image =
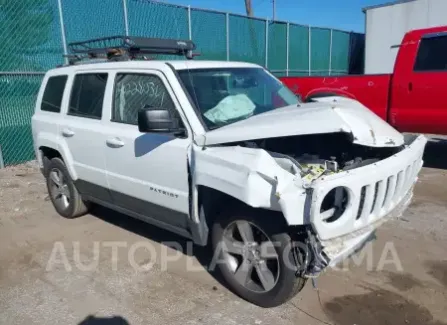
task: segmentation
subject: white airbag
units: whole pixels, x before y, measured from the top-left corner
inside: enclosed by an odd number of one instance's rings
[[[246,118],[252,115],[255,109],[255,105],[246,94],[239,94],[226,97],[219,102],[216,106],[210,109],[206,112],[204,114],[205,117],[212,122],[218,125],[223,125],[229,123],[230,121],[242,119]]]

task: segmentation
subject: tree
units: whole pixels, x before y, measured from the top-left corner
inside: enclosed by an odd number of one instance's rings
[[[37,61],[32,59],[34,55],[39,54],[39,48],[50,39],[53,19],[53,12],[49,4],[49,0],[0,0],[0,71],[13,71],[22,70],[35,71],[42,70]]]

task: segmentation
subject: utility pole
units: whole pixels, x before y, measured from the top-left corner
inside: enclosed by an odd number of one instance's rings
[[[276,1],[274,0],[272,0],[273,10],[273,21],[277,20],[276,19]]]
[[[245,0],[246,13],[248,17],[252,17],[253,16],[252,1],[250,0]]]

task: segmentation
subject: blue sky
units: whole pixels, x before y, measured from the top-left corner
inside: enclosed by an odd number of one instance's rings
[[[288,21],[306,25],[335,28],[350,31],[364,32],[364,15],[361,9],[368,6],[390,2],[390,0],[276,0],[276,15],[278,20]],[[244,0],[159,0],[160,2],[173,3],[183,5],[191,5],[191,7],[195,7],[227,11],[236,13],[245,14],[245,9]],[[252,6],[254,10],[254,15],[258,17],[267,18],[272,18],[272,0],[252,0]]]

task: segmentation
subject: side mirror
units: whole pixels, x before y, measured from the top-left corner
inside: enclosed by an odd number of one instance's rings
[[[146,107],[138,112],[138,128],[140,132],[155,132],[166,133],[176,131],[178,130],[178,120],[172,117],[169,110],[164,108],[152,107]]]

